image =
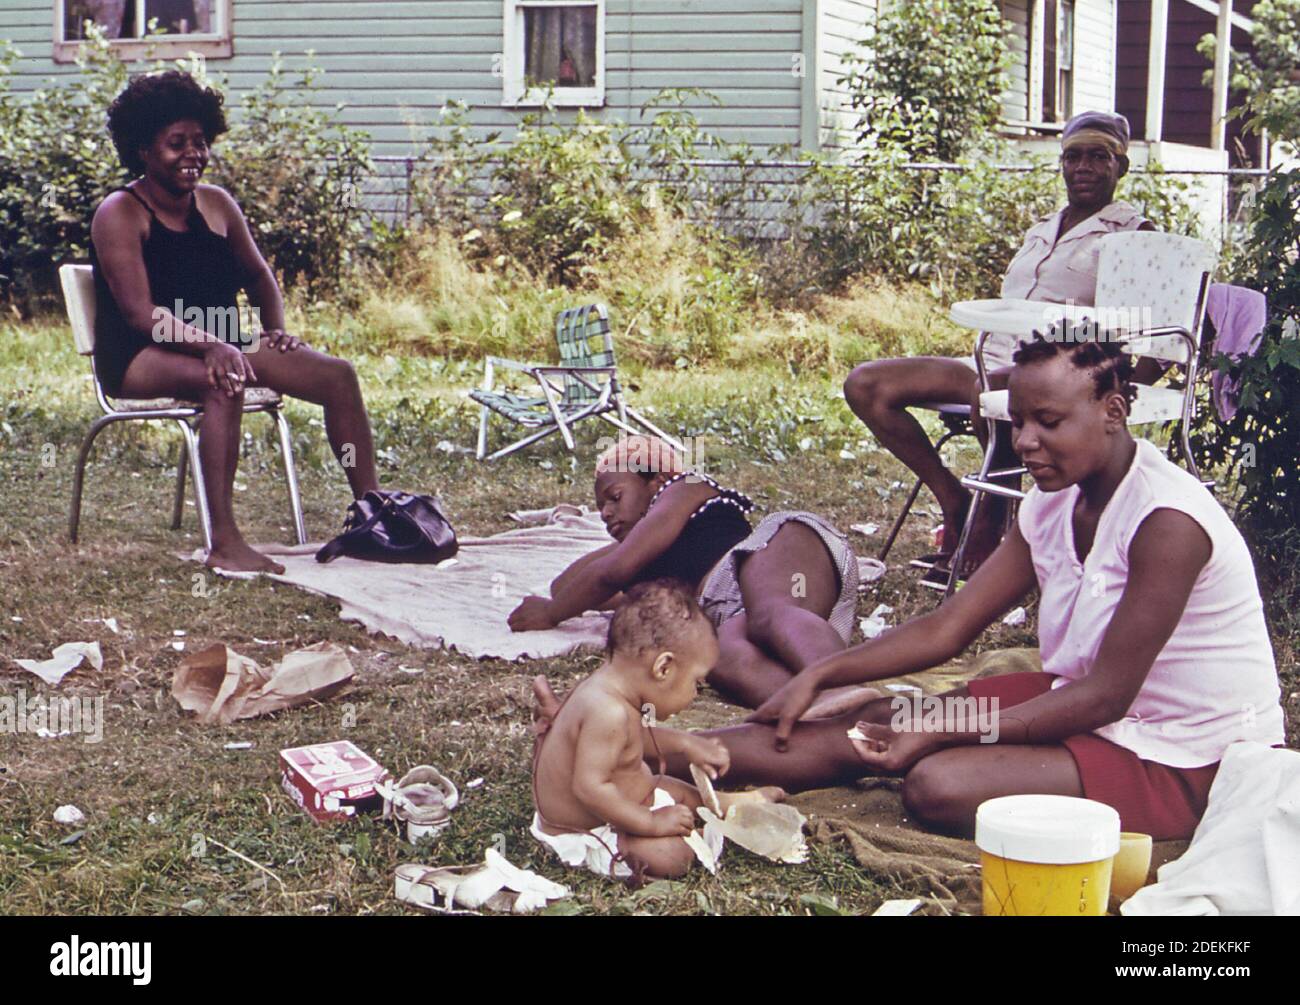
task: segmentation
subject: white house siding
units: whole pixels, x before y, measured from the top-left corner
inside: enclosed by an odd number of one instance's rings
[[[1091,110],[1113,111],[1115,104],[1115,58],[1116,0],[1077,0],[1073,107],[1076,112]]]
[[[823,148],[838,149],[851,145],[854,139],[853,126],[857,117],[849,106],[847,88],[837,80],[846,70],[845,54],[852,52],[868,33],[868,24],[874,20],[877,6],[876,0],[820,0],[821,69],[818,93],[820,110],[819,121],[820,141]]]
[[[209,73],[228,78],[231,103],[263,79],[274,52],[281,51],[290,70],[314,64],[325,70],[319,100],[323,108],[344,102],[343,121],[369,131],[376,155],[409,153],[412,121],[429,123],[449,98],[469,104],[472,124],[481,132],[511,129],[528,110],[502,107],[502,78],[494,73],[503,47],[503,2],[493,0],[233,0],[234,57],[208,61]],[[606,107],[587,111],[594,116],[636,122],[641,105],[662,88],[698,86],[719,96],[723,106],[699,108],[700,119],[727,140],[744,140],[756,146],[799,142],[801,79],[791,70],[801,49],[802,0],[606,0]],[[73,67],[51,62],[52,0],[4,0],[0,5],[0,38],[12,39],[24,53],[13,85],[18,92],[34,90],[50,77],[75,72]]]
[[[1007,73],[1007,85],[1002,97],[1002,117],[1010,121],[1026,121],[1028,117],[1029,0],[1002,0],[1001,11],[1006,27],[1006,44],[1012,61]]]

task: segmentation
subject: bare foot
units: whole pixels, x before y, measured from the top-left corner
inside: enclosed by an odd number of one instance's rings
[[[851,685],[842,687],[833,688],[823,691],[804,714],[800,721],[830,718],[855,709],[868,702],[883,696],[881,691],[873,688]]]
[[[737,793],[716,792],[721,809],[725,815],[730,806],[743,803],[764,802],[778,803],[786,801],[787,793],[782,788],[775,786],[765,786]]]
[[[281,574],[285,571],[284,566],[261,554],[244,542],[240,541],[211,550],[205,562],[206,567],[233,572],[264,572]]]

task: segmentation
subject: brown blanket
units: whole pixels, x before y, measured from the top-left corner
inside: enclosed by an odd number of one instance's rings
[[[850,786],[801,793],[790,801],[808,816],[812,841],[844,845],[857,862],[872,875],[897,885],[907,894],[924,900],[917,915],[981,914],[980,854],[973,841],[948,837],[926,831],[906,815],[901,798],[902,780],[894,778],[867,778]],[[987,652],[918,674],[888,682],[919,686],[927,694],[940,693],[973,678],[1042,669],[1036,649],[1012,649]],[[1187,841],[1165,841],[1154,844],[1149,881],[1153,881],[1156,868],[1180,856],[1187,847]]]

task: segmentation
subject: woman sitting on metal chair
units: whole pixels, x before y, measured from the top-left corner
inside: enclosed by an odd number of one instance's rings
[[[1122,115],[1087,111],[1069,120],[1062,133],[1061,170],[1068,196],[1067,206],[1031,227],[1003,279],[1001,297],[1093,306],[1096,290],[1099,237],[1120,231],[1156,229],[1132,205],[1114,199],[1116,186],[1128,170],[1129,123]],[[973,358],[918,357],[872,361],[856,366],[843,387],[848,404],[882,444],[911,469],[934,494],[943,513],[942,542],[932,560],[943,566],[957,546],[972,498],[958,478],[946,468],[921,426],[906,409],[928,402],[971,404],[973,420],[978,420],[980,387]],[[964,577],[977,566],[998,544],[1002,514],[999,502],[983,507],[967,547]],[[991,335],[983,352],[992,389],[1003,389],[1016,345],[1012,336]],[[1135,378],[1147,384],[1158,374],[1144,367]],[[984,423],[974,421],[981,440],[987,435]]]
[[[730,749],[729,785],[776,784],[794,792],[869,775],[903,776],[903,801],[913,816],[939,829],[970,833],[981,801],[1013,793],[1083,796],[1117,808],[1123,829],[1163,838],[1189,838],[1205,810],[1217,767],[1229,745],[1242,739],[1280,746],[1285,741],[1279,684],[1252,560],[1243,537],[1210,492],[1148,441],[1134,440],[1126,424],[1134,394],[1131,359],[1116,342],[1067,343],[1041,338],[1018,349],[1009,386],[1013,446],[1035,483],[1020,506],[1017,522],[969,583],[936,610],[806,669],[750,716],[748,724],[706,733]],[[1038,634],[1043,670],[976,679],[948,693],[923,699],[876,699],[837,719],[798,722],[824,688],[880,682],[942,664],[958,655],[1034,588],[1039,589]]]
[[[326,433],[357,498],[377,487],[371,432],[356,373],[350,363],[309,348],[284,329],[284,307],[277,281],[258,249],[239,206],[223,188],[201,182],[212,144],[227,128],[221,94],[176,70],[136,77],[112,103],[108,116],[109,131],[123,166],[137,178],[102,201],[93,218],[91,255],[96,289],[95,370],[109,397],[140,399],[169,397],[201,403],[199,454],[212,524],[212,545],[206,564],[227,571],[283,571],[282,567],[248,545],[235,522],[232,501],[245,388],[262,386],[324,406]],[[239,331],[238,294],[242,288],[261,319],[262,331]]]
[[[552,582],[551,597],[526,596],[508,619],[514,631],[549,629],[588,610],[616,608],[624,588],[661,577],[686,581],[717,630],[721,656],[708,681],[735,702],[752,708],[767,699],[807,666],[846,648],[854,627],[858,579],[857,560],[843,535],[821,517],[803,511],[768,514],[752,531],[746,514],[753,508],[749,498],[685,467],[682,457],[665,441],[649,436],[625,436],[603,453],[596,465],[596,506],[614,542],[579,559]],[[877,692],[852,687],[822,694],[812,715],[828,715],[858,704]]]

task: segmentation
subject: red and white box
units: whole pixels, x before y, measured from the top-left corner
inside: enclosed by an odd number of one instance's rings
[[[387,770],[349,741],[336,741],[280,750],[281,785],[293,801],[318,822],[346,821],[361,812],[377,810],[382,806],[382,796],[376,792],[376,786],[390,776]]]

